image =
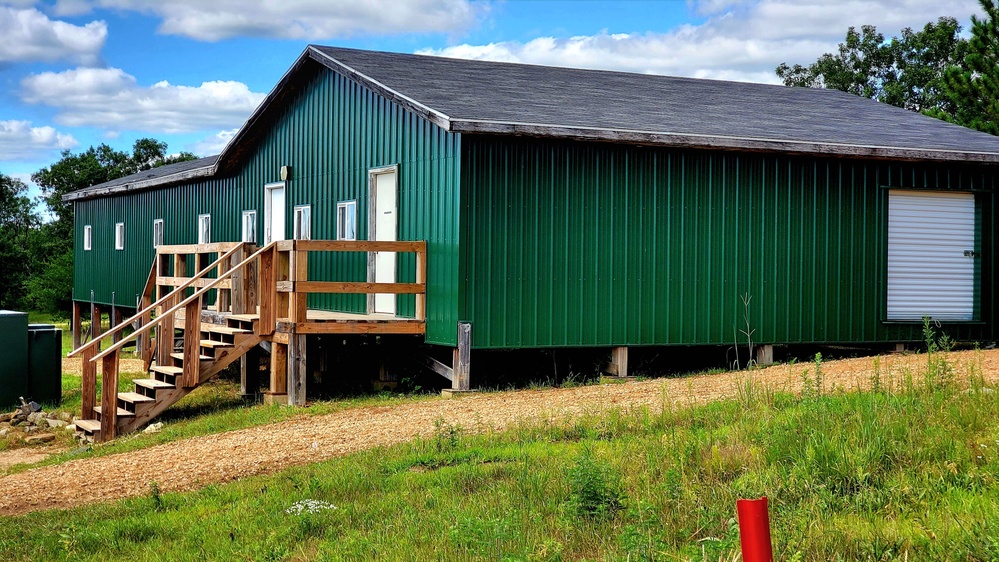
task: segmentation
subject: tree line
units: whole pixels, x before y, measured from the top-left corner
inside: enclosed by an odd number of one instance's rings
[[[189,152],[167,156],[167,143],[144,137],[135,142],[130,153],[116,150],[105,144],[74,155],[66,149],[57,162],[32,174],[31,180],[41,188],[40,201],[33,201],[28,195],[28,187],[22,180],[0,173],[0,309],[36,310],[65,316],[70,309],[73,283],[73,206],[62,198],[67,193],[167,164],[194,159],[195,155]]]
[[[969,39],[961,36],[962,29],[955,18],[945,16],[927,24],[920,30],[903,29],[899,37],[885,38],[874,26],[850,27],[836,53],[826,53],[809,65],[780,63],[775,73],[788,86],[834,88],[992,134],[999,134],[999,11],[994,0],[978,0],[984,12],[983,17],[973,16]]]

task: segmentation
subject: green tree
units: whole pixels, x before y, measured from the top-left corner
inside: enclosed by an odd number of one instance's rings
[[[35,214],[31,201],[27,194],[27,186],[23,181],[0,173],[0,309],[21,308],[24,304],[25,283],[29,274],[29,249],[33,231],[38,226],[38,218]]]
[[[928,114],[948,121],[999,136],[999,10],[994,0],[978,0],[985,14],[983,18],[972,16],[971,37],[961,60],[946,70],[942,89],[951,106],[937,108]]]
[[[62,199],[68,193],[162,165],[194,159],[195,155],[186,151],[174,156],[166,155],[167,143],[143,137],[135,142],[131,154],[116,150],[104,143],[76,155],[64,150],[60,160],[32,175],[32,180],[42,188],[42,197],[52,214],[51,221],[41,226],[38,238],[32,248],[34,264],[40,264],[27,283],[27,296],[30,306],[39,310],[54,312],[67,311],[71,298],[73,266],[73,207]]]
[[[815,62],[807,66],[782,63],[776,69],[777,76],[788,86],[807,87],[820,87],[837,89],[914,111],[928,112],[952,107],[952,100],[943,93],[944,74],[950,66],[961,61],[967,48],[966,41],[960,37],[961,27],[954,18],[944,17],[935,22],[927,23],[920,32],[905,27],[899,36],[888,40],[871,25],[862,26],[859,33],[853,26],[849,28],[844,42],[840,43],[837,54],[825,53]]]

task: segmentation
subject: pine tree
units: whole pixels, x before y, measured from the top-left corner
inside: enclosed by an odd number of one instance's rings
[[[994,0],[978,0],[985,14],[983,18],[972,16],[971,37],[961,66],[951,66],[946,70],[943,91],[952,103],[951,111],[938,109],[929,113],[935,117],[999,136],[999,9]]]

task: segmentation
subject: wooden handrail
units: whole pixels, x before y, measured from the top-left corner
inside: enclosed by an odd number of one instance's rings
[[[223,280],[228,278],[234,273],[242,268],[262,254],[272,249],[276,243],[272,243],[259,249],[248,257],[219,276],[210,284],[197,290],[191,295],[158,316],[151,322],[145,325],[109,348],[94,356],[90,361],[94,362],[119,349],[127,342],[150,330],[161,323],[163,319],[167,318],[210,290]],[[179,288],[167,295],[169,297],[184,288]],[[235,251],[239,246],[230,251],[230,253]],[[226,256],[231,255],[227,252]]]
[[[234,254],[241,246],[241,244],[237,244],[214,262],[189,279],[188,282],[176,288],[153,303],[141,311],[112,328],[106,333],[96,337],[86,344],[70,352],[66,357],[71,358],[79,354],[86,348],[98,345],[101,340],[108,335],[111,335],[133,322],[162,304],[169,298],[177,293],[191,287],[197,280],[203,277],[206,273],[219,265]],[[113,348],[120,348],[122,342],[128,341],[134,338],[130,337],[123,339],[113,346]],[[102,353],[97,357],[102,357],[107,353]]]
[[[311,240],[286,240],[276,242],[278,251],[320,251],[343,252],[362,252],[377,251],[406,253],[426,251],[426,241],[353,241]]]

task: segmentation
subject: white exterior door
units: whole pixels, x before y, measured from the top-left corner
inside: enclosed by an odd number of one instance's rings
[[[961,321],[973,320],[975,311],[976,229],[975,199],[972,193],[930,192],[907,190],[890,190],[889,195],[887,319],[917,321],[926,316],[939,320]]]
[[[271,242],[285,240],[285,217],[286,213],[285,204],[285,187],[284,183],[278,183],[265,186],[265,220],[264,245],[269,244]]]
[[[398,221],[396,171],[375,172],[372,184],[374,209],[373,210],[373,240],[380,241],[396,241]],[[396,252],[375,252],[373,260],[373,275],[375,283],[396,283]],[[372,313],[396,315],[396,294],[379,293],[374,295]]]

